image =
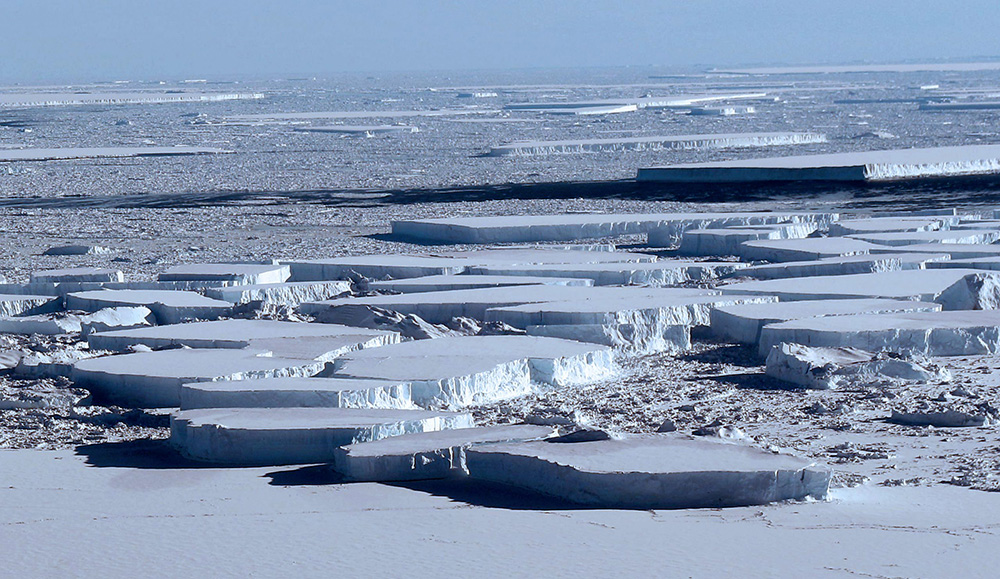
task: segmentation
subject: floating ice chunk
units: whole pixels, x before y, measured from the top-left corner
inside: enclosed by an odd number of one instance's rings
[[[66,295],[66,305],[68,309],[92,312],[111,307],[132,306],[144,306],[152,310],[159,324],[174,324],[193,319],[216,319],[232,312],[232,303],[212,299],[193,292],[185,291],[153,290],[100,290],[94,291],[75,292]]]
[[[627,235],[650,234],[656,229],[657,242],[653,245],[666,246],[661,240],[679,240],[683,232],[692,229],[710,229],[746,225],[766,225],[789,222],[816,222],[822,227],[837,219],[837,213],[686,213],[634,214],[581,214],[469,217],[398,221],[392,223],[393,236],[433,242],[482,244],[487,243],[529,243],[545,241],[569,241]]]
[[[737,276],[761,279],[779,279],[886,272],[937,267],[937,262],[947,262],[950,258],[948,254],[903,253],[887,253],[827,258],[797,262],[787,262],[752,266],[738,270]]]
[[[378,134],[401,133],[416,133],[420,131],[419,127],[402,125],[357,125],[353,126],[345,125],[332,125],[330,126],[298,127],[294,130],[302,132],[325,133],[372,136]]]
[[[466,448],[482,444],[506,442],[523,442],[547,438],[554,432],[552,427],[529,425],[506,425],[489,427],[454,429],[390,437],[375,441],[348,445],[336,449],[333,461],[333,468],[347,479],[354,481],[396,481],[437,479],[467,475],[465,452]]]
[[[492,147],[486,156],[531,156],[593,152],[649,151],[681,149],[718,149],[738,147],[759,147],[816,143],[826,142],[826,135],[811,133],[743,133],[741,134],[719,134],[656,136],[598,139],[546,141],[523,141]]]
[[[16,316],[38,314],[53,312],[62,309],[62,299],[57,297],[50,296],[30,295],[8,295],[0,294],[0,316]]]
[[[834,389],[849,385],[865,386],[880,385],[899,385],[911,381],[921,382],[950,380],[951,376],[947,370],[934,365],[919,356],[903,356],[883,353],[876,354],[849,347],[826,348],[804,346],[799,344],[781,343],[772,347],[766,358],[766,374],[779,380],[811,389]]]
[[[95,332],[105,332],[143,327],[153,325],[155,321],[155,317],[150,309],[143,306],[135,307],[116,307],[102,309],[90,314],[78,316],[82,335],[87,336]]]
[[[831,473],[807,460],[766,452],[739,444],[687,438],[669,434],[653,434],[618,439],[570,444],[538,442],[486,445],[469,448],[466,452],[468,469],[472,477],[517,486],[582,504],[602,508],[660,509],[675,508],[712,508],[761,504],[782,500],[826,497]]]
[[[109,269],[92,267],[84,267],[80,268],[75,268],[39,271],[31,274],[31,284],[70,282],[124,282],[124,276],[121,271]]]
[[[112,253],[111,249],[99,246],[79,245],[68,245],[64,246],[56,246],[46,249],[42,255],[53,256],[58,255],[62,256],[69,255],[102,255]]]
[[[473,426],[470,414],[390,409],[286,408],[239,409],[202,409],[181,411],[171,416],[171,444],[190,459],[236,465],[269,465],[329,462],[334,458],[335,450],[341,446],[407,434]]]
[[[850,238],[857,239],[880,245],[886,245],[895,247],[928,243],[951,244],[989,244],[1000,240],[1000,229],[988,230],[960,230],[955,229],[942,231],[898,232],[858,234],[850,235]]]
[[[787,239],[747,241],[742,242],[739,255],[745,259],[778,262],[798,261],[866,254],[879,246],[875,244],[856,239],[841,237],[828,237],[826,238]]]
[[[956,259],[928,264],[928,269],[949,269],[953,268],[970,269],[976,269],[994,271],[1000,270],[1000,255],[993,257],[989,257]]]
[[[776,225],[769,227],[741,227],[722,229],[702,229],[686,231],[682,237],[678,251],[679,255],[702,256],[719,256],[740,255],[743,250],[742,243],[748,241],[763,240],[796,239],[805,238],[816,230],[818,226],[814,223],[793,223]]]
[[[892,411],[889,421],[898,424],[910,426],[932,426],[941,428],[966,427],[976,427],[988,425],[991,420],[984,414],[974,414],[953,409],[946,409],[939,411],[922,411],[906,412]]]
[[[208,297],[236,304],[244,304],[253,302],[294,307],[309,301],[321,301],[342,295],[351,291],[351,281],[336,281],[297,282],[266,284],[256,284],[214,288],[207,288],[204,294]]]
[[[727,295],[741,294],[777,296],[783,301],[866,298],[883,298],[941,303],[945,310],[956,309],[988,308],[998,300],[996,284],[999,274],[967,269],[931,269],[894,271],[879,273],[767,280],[737,283],[717,288]]]
[[[354,408],[417,408],[412,401],[409,382],[365,379],[300,377],[282,377],[229,381],[203,382],[182,385],[180,392],[180,405],[181,409],[240,407],[249,408],[310,407]]]
[[[149,309],[142,307],[136,308],[111,308],[87,315],[81,315],[64,313],[44,314],[15,317],[0,317],[0,333],[54,335],[81,333],[85,335],[92,332],[118,328],[128,328],[152,325],[153,316]]]
[[[716,107],[695,107],[690,110],[690,114],[698,116],[730,116],[750,114],[756,113],[756,108],[753,106],[720,106]]]
[[[326,324],[303,323],[266,320],[244,320],[237,319],[170,325],[138,329],[96,333],[88,336],[88,342],[92,348],[106,350],[123,351],[140,344],[155,349],[184,346],[191,348],[225,348],[234,349],[251,348],[271,350],[280,356],[283,349],[294,346],[296,341],[302,342],[307,348],[311,339],[331,339],[342,353],[366,347],[373,347],[400,342],[400,336],[393,332]],[[320,343],[325,353],[331,342],[324,342]],[[290,340],[289,344],[281,347],[279,340]]]
[[[637,175],[638,181],[663,182],[754,182],[777,181],[848,181],[857,182],[956,177],[972,175],[988,175],[1000,173],[1000,145],[969,145],[919,149],[905,149],[757,159],[684,164],[639,169]]]
[[[354,320],[369,318],[371,306],[405,314],[413,314],[430,323],[445,324],[455,318],[462,317],[488,321],[507,321],[487,319],[487,311],[494,308],[534,303],[631,299],[658,299],[671,300],[680,296],[699,296],[710,295],[717,292],[695,289],[624,287],[597,287],[531,285],[476,289],[337,299],[303,304],[299,309],[304,313],[316,316],[319,321],[349,325],[356,325]],[[514,326],[524,328],[529,324]]]
[[[776,344],[785,342],[817,347],[850,347],[868,351],[913,351],[929,356],[949,356],[994,354],[1000,351],[1000,310],[981,311],[912,312],[821,317],[770,324],[763,328],[760,341],[760,351],[765,354]]]
[[[913,254],[943,254],[955,259],[990,257],[1000,257],[1000,245],[959,244],[945,243],[922,243],[922,244],[899,246],[900,247],[884,246],[871,249],[871,254],[876,255],[888,253],[898,253],[903,252]],[[931,268],[938,266],[927,266]]]
[[[157,277],[161,281],[226,281],[244,285],[281,283],[287,281],[291,274],[290,267],[286,265],[256,264],[186,264],[171,267]]]
[[[881,313],[923,311],[941,311],[940,304],[923,302],[882,299],[844,299],[840,300],[829,300],[759,303],[715,307],[710,313],[710,323],[713,334],[720,338],[746,344],[757,344],[763,329],[766,325],[785,321],[836,315],[851,315],[865,313]]]
[[[56,335],[81,333],[81,324],[78,316],[53,314],[39,314],[15,317],[0,317],[0,333],[31,335],[31,334],[46,335]]]
[[[618,285],[646,285],[654,287],[663,287],[691,281],[704,281],[729,275],[746,267],[747,264],[732,262],[699,262],[689,261],[660,260],[650,263],[553,264],[535,265],[471,267],[468,273],[477,274],[512,276],[517,275],[540,277],[591,279],[597,286]]]
[[[293,279],[300,280],[335,279],[353,279],[359,277],[374,279],[396,279],[461,274],[471,267],[494,265],[509,265],[626,262],[650,262],[656,260],[653,255],[619,252],[602,252],[571,250],[521,249],[493,249],[464,252],[443,252],[428,256],[422,255],[371,255],[298,262],[290,262]]]
[[[549,338],[520,336],[477,336],[421,340],[351,353],[334,361],[334,377],[410,381],[413,400],[417,405],[444,404],[458,407],[510,398],[528,393],[532,388],[532,382],[560,386],[589,383],[608,378],[617,373],[613,351],[606,347]]]
[[[767,297],[692,295],[679,292],[675,295],[646,298],[553,302],[491,309],[487,313],[488,321],[501,321],[515,327],[526,328],[531,335],[559,337],[607,345],[637,354],[643,354],[686,349],[690,344],[688,327],[709,324],[709,312],[715,307],[737,303],[758,303],[777,300]]]
[[[73,366],[71,377],[76,384],[115,402],[141,407],[179,407],[181,386],[186,383],[261,378],[276,376],[311,376],[323,369],[325,363],[320,361],[284,359],[271,356],[269,352],[228,349],[179,349],[162,351],[111,356],[83,360]]]
[[[526,329],[528,335],[557,338],[582,342],[606,345],[629,353],[633,355],[685,351],[691,349],[690,325],[638,325],[631,323],[621,323],[607,324],[598,324],[529,325]]]
[[[564,277],[535,277],[508,275],[488,275],[446,275],[373,282],[368,285],[371,290],[391,291],[403,293],[417,293],[431,291],[445,291],[530,285],[579,286],[591,286],[594,282],[590,279],[573,279],[568,276]]]
[[[917,217],[880,217],[864,219],[858,219],[840,220],[830,225],[829,232],[831,236],[842,236],[846,235],[897,232],[910,232],[935,231],[949,227],[959,222],[959,216],[946,216],[939,218]]]

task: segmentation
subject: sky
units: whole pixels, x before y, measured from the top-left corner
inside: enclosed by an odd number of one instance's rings
[[[672,68],[766,64],[809,64],[918,61],[1000,57],[1000,1],[965,0],[959,4],[940,0],[423,0],[158,0],[0,0],[0,82],[265,77],[278,74],[324,75],[329,73],[650,65]]]

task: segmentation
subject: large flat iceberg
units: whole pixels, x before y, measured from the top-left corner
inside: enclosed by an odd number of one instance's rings
[[[726,182],[732,183],[778,181],[840,181],[861,182],[954,177],[1000,174],[1000,145],[968,145],[947,147],[857,152],[684,164],[639,169],[637,175],[638,181],[659,182],[701,182],[705,183]]]

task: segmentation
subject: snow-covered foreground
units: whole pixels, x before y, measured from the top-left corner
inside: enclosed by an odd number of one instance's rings
[[[441,576],[474,574],[485,577],[681,576],[708,577],[992,577],[1000,541],[1000,504],[994,495],[945,486],[888,488],[862,487],[835,491],[830,502],[714,510],[662,511],[578,510],[494,487],[473,488],[470,483],[415,483],[397,486],[368,483],[330,485],[331,478],[317,468],[218,469],[179,464],[154,444],[82,447],[79,452],[0,451],[0,540],[5,545],[4,574],[13,577],[74,576],[133,577],[140,571],[149,576],[199,576],[209,569],[217,577]]]

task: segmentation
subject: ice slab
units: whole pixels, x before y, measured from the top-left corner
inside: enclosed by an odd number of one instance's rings
[[[231,282],[207,281],[176,282],[136,281],[124,282],[60,281],[58,282],[39,282],[23,284],[0,284],[0,293],[18,295],[24,295],[29,294],[55,296],[64,296],[69,293],[103,290],[128,290],[187,291],[201,292],[211,288],[217,288],[227,286]]]
[[[33,161],[63,160],[76,159],[141,157],[215,154],[231,152],[222,149],[207,147],[191,147],[185,146],[163,147],[145,147],[55,148],[0,149],[0,162]],[[1,102],[5,95],[0,95]]]
[[[420,131],[419,127],[402,125],[333,125],[329,126],[298,127],[294,130],[301,132],[328,133],[346,135],[361,135],[370,136],[378,134],[401,133],[416,133]]]
[[[32,284],[71,282],[124,282],[124,276],[122,271],[103,268],[89,267],[73,268],[40,271],[32,273],[30,279]]]
[[[739,277],[748,277],[758,279],[778,279],[858,274],[930,268],[935,267],[937,262],[947,262],[951,257],[945,254],[904,253],[889,253],[885,254],[873,254],[828,258],[796,262],[787,262],[752,266],[738,270],[735,275]]]
[[[78,385],[118,403],[141,407],[177,407],[180,403],[180,389],[183,384],[223,380],[237,380],[284,376],[311,376],[322,370],[326,362],[310,360],[296,360],[273,357],[269,352],[254,350],[217,349],[177,349],[161,351],[100,357],[77,362],[72,369],[71,378]]]
[[[347,293],[351,291],[351,281],[292,282],[271,284],[254,284],[204,289],[206,297],[237,304],[244,304],[254,302],[295,307],[305,302],[326,300]]]
[[[53,312],[62,309],[62,299],[58,297],[34,295],[16,295],[0,294],[0,316],[15,316],[39,314]]]
[[[303,323],[266,320],[247,320],[227,320],[179,324],[137,329],[95,333],[88,336],[88,342],[93,349],[124,351],[135,345],[142,345],[155,349],[174,347],[239,349],[246,348],[266,349],[286,357],[299,357],[289,355],[288,350],[298,347],[308,348],[312,340],[318,340],[323,359],[328,359],[347,352],[367,347],[376,347],[399,342],[401,338],[396,332],[349,327],[330,324]]]
[[[476,289],[336,299],[302,304],[300,311],[315,316],[321,322],[355,325],[354,321],[368,316],[372,306],[406,314],[414,314],[428,322],[444,324],[457,317],[466,317],[478,320],[487,320],[487,310],[532,303],[561,302],[583,302],[597,300],[641,299],[645,298],[671,300],[679,296],[709,295],[715,293],[707,290],[633,287],[597,287],[531,285]]]
[[[992,309],[998,298],[996,285],[1000,279],[997,274],[969,269],[929,269],[894,271],[877,273],[753,281],[733,284],[718,288],[726,295],[743,294],[776,296],[782,301],[864,298],[883,298],[940,303],[946,309]]]
[[[829,232],[831,236],[841,236],[855,234],[864,234],[894,232],[907,232],[934,231],[946,228],[959,222],[959,217],[955,216],[935,218],[921,217],[878,217],[863,219],[842,219],[830,225]]]
[[[9,93],[0,95],[0,108],[55,106],[141,104],[178,103],[187,102],[213,102],[264,98],[263,93],[227,93],[176,91],[159,93],[153,92],[119,92],[80,92],[68,93],[50,92],[28,93]]]
[[[740,255],[743,249],[741,244],[746,241],[792,239],[798,239],[807,237],[817,229],[817,225],[813,223],[798,223],[768,227],[741,227],[722,229],[702,229],[686,231],[682,237],[678,251],[679,255],[698,256],[730,256]],[[662,242],[652,232],[649,237],[650,245],[657,246]]]
[[[529,393],[532,389],[532,382],[559,386],[590,383],[613,376],[617,371],[612,350],[604,346],[540,337],[518,336],[476,336],[420,340],[350,353],[334,361],[334,377],[375,379],[411,382],[412,399],[417,405],[443,404],[457,407],[506,399]]]
[[[491,148],[486,156],[533,156],[570,153],[636,151],[654,151],[678,149],[688,150],[695,149],[716,149],[740,147],[759,147],[819,143],[827,142],[826,136],[818,133],[739,133],[735,134],[715,134],[656,136],[594,139],[543,141],[520,141]]]
[[[186,264],[173,266],[157,276],[160,281],[226,281],[244,285],[281,283],[287,281],[291,274],[290,267],[286,265],[260,264]]]
[[[0,317],[0,333],[54,335],[78,333],[87,335],[93,332],[124,328],[132,328],[152,325],[155,321],[151,311],[144,307],[121,307],[100,310],[92,314],[82,315],[67,313],[33,315],[17,317]]]
[[[941,311],[941,304],[923,302],[881,299],[843,299],[841,300],[814,300],[737,305],[716,307],[710,313],[710,324],[712,332],[719,338],[745,344],[757,344],[764,326],[784,321],[836,315],[849,315],[865,313],[878,313],[924,311]]]
[[[471,267],[493,265],[510,265],[622,262],[650,262],[655,260],[654,256],[638,253],[569,250],[519,249],[489,249],[476,251],[456,252],[443,252],[430,255],[379,255],[359,256],[319,260],[290,262],[293,280],[321,280],[366,278],[373,279],[394,279],[461,274]]]
[[[688,349],[690,345],[689,327],[709,324],[711,310],[720,306],[741,303],[758,303],[777,300],[771,297],[753,296],[685,295],[686,290],[679,290],[675,295],[666,294],[650,298],[641,297],[616,299],[542,303],[492,309],[487,312],[488,321],[501,321],[515,327],[524,328],[532,335],[556,337],[611,346],[635,354],[645,354]]]
[[[594,507],[643,509],[712,508],[762,504],[777,501],[810,497],[825,498],[829,485],[831,472],[807,460],[768,452],[742,445],[662,434],[634,436],[621,439],[557,445],[546,441],[479,446],[466,450],[469,473],[476,478],[521,487]]]
[[[841,237],[827,237],[825,238],[788,239],[748,241],[742,242],[739,255],[747,260],[781,262],[800,261],[865,254],[881,246],[857,239]]]
[[[536,278],[542,277],[588,279],[598,286],[619,285],[646,285],[656,287],[668,286],[691,281],[704,281],[729,275],[746,268],[747,264],[732,262],[703,262],[672,260],[660,260],[650,263],[553,264],[541,265],[499,266],[471,267],[468,273],[477,274],[510,276],[521,275]]]
[[[1000,255],[992,257],[956,259],[952,260],[936,262],[928,265],[928,269],[943,269],[958,268],[973,269],[995,271],[1000,270]]]
[[[484,274],[486,275],[445,275],[372,282],[368,286],[370,290],[392,291],[402,293],[416,293],[432,291],[449,291],[467,289],[495,288],[502,287],[532,285],[576,286],[594,286],[593,280],[584,278],[574,279],[569,276],[563,277],[555,277],[504,275]]]
[[[472,115],[484,114],[492,112],[486,109],[472,108],[457,108],[455,109],[400,110],[337,111],[323,111],[280,113],[244,114],[227,116],[226,118],[235,121],[280,121],[295,121],[328,119],[397,118],[430,117]]]
[[[897,247],[879,247],[871,250],[871,254],[895,253],[904,252],[914,254],[943,254],[948,255],[953,259],[988,257],[1000,256],[1000,245],[959,244],[943,243],[924,243]]]
[[[929,356],[949,356],[994,354],[1000,351],[1000,310],[977,311],[914,312],[821,317],[783,322],[765,326],[761,333],[760,352],[767,353],[774,345],[784,342],[820,347],[850,347],[873,352],[910,350]]]
[[[839,218],[837,213],[762,213],[686,213],[632,214],[579,214],[471,217],[397,221],[392,222],[392,234],[397,236],[441,243],[527,243],[547,241],[568,241],[626,235],[648,234],[657,229],[664,230],[656,234],[661,239],[679,239],[683,232],[690,229],[711,229],[744,225],[766,225],[791,222],[815,222],[823,226]]]
[[[896,247],[931,243],[946,244],[990,244],[1000,240],[1000,229],[986,230],[961,230],[954,229],[941,231],[901,232],[854,234],[848,237],[880,245],[892,246]]]
[[[856,152],[683,164],[661,167],[639,168],[636,180],[654,182],[753,182],[776,181],[850,181],[854,182],[889,181],[908,179],[958,177],[974,175],[988,175],[1000,173],[1000,145],[969,145],[947,147]]]
[[[781,343],[773,346],[766,359],[766,374],[781,381],[810,389],[828,390],[849,386],[869,387],[876,386],[900,386],[908,382],[948,381],[952,377],[948,371],[933,364],[921,356],[906,356],[887,353],[874,354],[851,347],[827,348],[808,347],[798,344]]]
[[[755,106],[718,106],[714,107],[695,107],[690,110],[690,114],[698,116],[732,116],[737,115],[752,114],[757,112]]]
[[[106,290],[75,292],[66,295],[66,305],[67,309],[91,312],[110,307],[135,306],[145,306],[152,310],[159,324],[174,324],[193,319],[216,319],[232,312],[232,304],[203,296],[197,293],[186,291],[154,290]]]
[[[376,440],[392,436],[454,428],[467,428],[473,425],[472,417],[465,413],[434,412],[421,410],[311,408],[257,408],[184,410],[172,415],[170,443],[188,458],[215,463],[239,465],[269,465],[329,462],[333,460],[335,451],[340,446]]]
[[[480,444],[511,442],[523,442],[547,438],[554,432],[552,427],[528,425],[508,425],[487,427],[454,429],[398,436],[340,447],[335,451],[332,468],[350,481],[396,481],[437,479],[467,475],[465,449]]]
[[[67,245],[65,246],[54,246],[46,249],[42,255],[53,256],[57,255],[61,256],[72,255],[101,255],[110,253],[114,250],[101,246],[79,245]]]
[[[181,409],[238,407],[247,408],[314,407],[349,408],[417,408],[412,401],[409,383],[397,381],[339,378],[294,377],[281,377],[247,380],[201,382],[182,385],[180,392],[180,405]]]

